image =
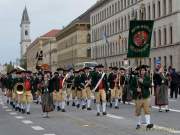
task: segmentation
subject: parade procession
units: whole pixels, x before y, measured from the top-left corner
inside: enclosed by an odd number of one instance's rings
[[[179,37],[180,31],[180,0],[92,0],[90,1],[78,0],[70,2],[42,0],[36,2],[27,0],[22,15],[20,26],[20,58],[16,47],[5,45],[12,40],[11,45],[15,36],[5,32],[0,40],[5,44],[0,50],[0,135],[145,135],[172,135],[180,134],[180,52],[180,41]],[[10,2],[2,0],[5,8],[9,2],[11,8],[17,4],[17,9],[11,10],[18,14],[23,0],[19,0],[21,3]],[[4,41],[6,35],[11,35],[10,40]],[[2,8],[0,14],[5,12],[8,9]],[[33,23],[30,20],[28,9],[30,11]],[[8,52],[3,51],[7,46]],[[10,30],[10,25],[7,23],[1,26],[9,25]],[[54,17],[62,17],[57,20]],[[53,27],[58,27],[53,29],[48,29]],[[41,33],[45,31],[49,31],[43,34]]]

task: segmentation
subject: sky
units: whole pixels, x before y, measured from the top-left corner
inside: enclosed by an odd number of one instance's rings
[[[23,11],[25,6],[26,5],[31,23],[30,27],[31,27],[30,33],[31,35],[31,39],[32,41],[36,38],[46,33],[52,29],[62,29],[64,25],[65,26],[68,25],[71,21],[80,15],[84,12],[96,2],[98,0],[0,0],[0,64],[3,64],[10,61],[15,61],[17,57],[18,59],[20,56],[20,26],[22,14]]]

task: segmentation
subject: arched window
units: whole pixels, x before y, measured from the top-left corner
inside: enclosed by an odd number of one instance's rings
[[[25,35],[27,36],[28,35],[28,31],[26,29],[25,31]]]

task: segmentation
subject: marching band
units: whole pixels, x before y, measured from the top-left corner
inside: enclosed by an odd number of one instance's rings
[[[120,109],[120,103],[130,103],[133,99],[135,103],[135,114],[137,117],[137,124],[136,129],[141,128],[142,120],[141,111],[144,111],[147,129],[151,129],[153,125],[150,120],[150,101],[152,82],[153,80],[155,83],[155,89],[159,88],[157,81],[156,76],[161,77],[161,83],[165,84],[166,79],[162,72],[155,73],[153,79],[152,78],[147,70],[147,66],[143,65],[139,67],[134,70],[130,70],[125,68],[121,68],[113,67],[109,71],[102,65],[98,65],[93,68],[86,67],[82,69],[76,70],[71,68],[67,70],[58,67],[57,71],[52,74],[50,71],[39,70],[36,74],[29,71],[22,71],[14,70],[7,74],[7,75],[4,79],[4,83],[6,88],[5,93],[7,99],[7,103],[11,105],[17,111],[23,113],[30,114],[30,107],[33,101],[42,105],[43,117],[47,118],[49,112],[55,111],[59,111],[66,112],[66,106],[72,105],[72,107],[82,108],[82,110],[92,110],[92,100],[96,104],[97,116],[101,116],[101,109],[102,111],[102,115],[107,115],[106,107],[108,106],[111,108]],[[158,95],[156,100],[159,99]]]

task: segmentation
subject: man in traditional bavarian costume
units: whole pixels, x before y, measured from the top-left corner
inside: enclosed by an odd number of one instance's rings
[[[67,86],[66,86],[67,100],[66,98],[67,104],[68,105],[69,105],[71,94],[72,87],[72,83],[74,78],[73,71],[74,69],[73,68],[69,68],[68,71],[68,72],[65,76],[65,82]]]
[[[84,89],[82,91],[82,97],[85,103],[86,99],[87,101],[87,110],[91,110],[91,103],[92,97],[91,99],[92,93],[91,80],[90,69],[92,68],[86,67],[84,69]],[[83,109],[85,108],[84,106]]]
[[[99,65],[95,67],[96,71],[93,75],[92,73],[92,82],[93,82],[95,83],[91,85],[93,85],[93,91],[95,91],[96,102],[97,112],[97,116],[100,116],[100,104],[102,100],[102,107],[103,115],[104,115],[108,114],[106,112],[106,93],[108,89],[107,82],[107,77],[103,70],[104,66],[103,68],[103,65]]]
[[[109,86],[109,88],[111,92],[111,98],[110,107],[112,107],[112,103],[114,99],[115,101],[115,109],[119,109],[118,102],[118,101],[120,94],[120,75],[118,73],[118,68],[116,67],[114,67],[112,68],[113,72],[111,72],[108,78]]]
[[[19,110],[19,112],[25,113],[25,105],[26,101],[25,96],[24,81],[22,77],[23,76],[23,72],[21,71],[19,71],[16,73],[17,77],[16,77],[14,89],[16,93],[17,100],[16,109],[15,107],[16,111]]]
[[[73,73],[75,73],[74,82],[75,92],[74,90],[75,94],[73,94],[73,98],[76,94],[77,99],[76,102],[76,107],[79,108],[80,108],[81,101],[82,97],[82,90],[84,87],[82,84],[82,80],[80,74],[80,70],[78,70]]]
[[[30,112],[30,106],[32,102],[33,99],[31,89],[32,91],[32,81],[30,75],[31,75],[31,71],[26,71],[26,76],[24,82],[25,91],[26,105],[26,112],[29,116]]]
[[[133,92],[133,98],[135,101],[135,113],[137,117],[137,125],[136,129],[138,129],[140,128],[142,123],[141,122],[142,118],[141,117],[141,110],[143,109],[144,111],[146,124],[147,124],[146,128],[149,129],[151,129],[153,126],[154,125],[150,123],[150,105],[149,100],[148,100],[150,96],[150,92],[149,87],[150,89],[151,83],[150,77],[147,73],[146,75],[146,67],[142,66],[138,68],[140,71],[139,76],[133,75],[130,78],[130,88]]]
[[[14,85],[13,82],[14,78],[12,77],[16,77],[13,75],[15,74],[15,70],[13,71],[11,71],[4,80],[4,84],[6,85],[6,89],[7,103],[10,103],[13,107],[13,98],[12,100],[13,86]]]
[[[80,72],[79,76],[81,89],[81,95],[82,109],[85,109],[86,107],[87,96],[86,87],[87,87],[86,84],[87,77],[85,73],[84,69],[80,69],[79,72]]]
[[[60,101],[59,86],[59,73],[57,72],[55,72],[53,78],[52,78],[53,92],[53,100],[55,107],[56,110],[59,111],[61,110],[60,105]]]

